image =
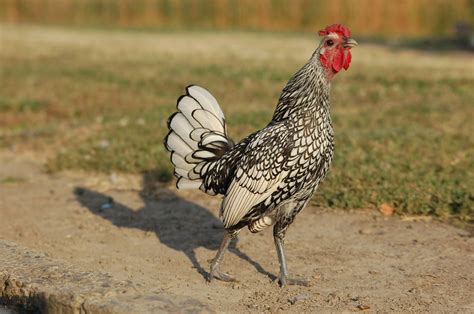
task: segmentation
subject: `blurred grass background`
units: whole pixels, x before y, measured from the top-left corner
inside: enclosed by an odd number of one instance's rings
[[[313,34],[321,27],[337,21],[348,24],[361,45],[353,51],[353,62],[350,70],[337,76],[333,84],[332,107],[336,138],[336,150],[332,169],[313,201],[320,206],[350,209],[376,207],[388,202],[402,214],[428,214],[472,220],[474,211],[474,126],[474,58],[471,52],[455,49],[425,51],[423,45],[412,48],[367,43],[370,35],[389,40],[428,36],[455,38],[457,24],[470,25],[474,1],[330,1],[200,1],[130,0],[36,1],[5,0],[0,3],[0,148],[18,151],[29,150],[49,155],[48,170],[79,169],[90,171],[139,173],[152,170],[159,179],[166,182],[172,179],[171,166],[161,141],[166,133],[166,120],[174,110],[176,98],[184,92],[184,87],[193,83],[207,87],[221,103],[234,139],[239,139],[268,123],[280,92],[289,78],[309,57],[320,40]]]
[[[451,35],[455,24],[462,21],[472,23],[474,11],[474,0],[401,0],[397,1],[371,0],[254,0],[33,0],[1,0],[0,5],[0,19],[9,22],[60,24],[64,25],[151,28],[181,28],[242,29],[284,31],[313,31],[322,25],[332,24],[336,21],[349,25],[354,32],[360,35],[379,36],[395,35],[410,36],[430,36]]]

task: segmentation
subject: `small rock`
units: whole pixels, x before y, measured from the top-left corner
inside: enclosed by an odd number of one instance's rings
[[[100,205],[100,209],[103,210],[109,209],[113,207],[114,201],[115,200],[111,197],[108,197],[106,202]]]
[[[311,295],[307,294],[301,294],[289,299],[289,303],[293,305],[297,303],[298,301],[307,300],[311,298]]]
[[[313,276],[313,280],[314,278],[317,282],[318,281],[322,279],[322,274],[320,273],[315,273]]]
[[[349,299],[353,301],[359,301],[360,298],[358,296],[354,296],[348,295]]]
[[[100,208],[100,209],[104,210],[112,208],[113,205],[110,203],[105,203],[101,205]]]
[[[358,309],[362,311],[370,309],[370,306],[366,304],[359,304],[357,307]]]

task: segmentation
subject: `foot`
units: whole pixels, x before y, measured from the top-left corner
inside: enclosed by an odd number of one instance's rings
[[[280,287],[283,287],[287,285],[292,285],[307,286],[305,287],[310,286],[310,280],[306,279],[288,278],[290,277],[282,276],[280,275],[278,280]]]
[[[221,271],[219,267],[212,267],[211,265],[211,270],[207,281],[212,282],[213,278],[227,282],[235,282],[236,280],[235,278],[230,275],[226,273]]]

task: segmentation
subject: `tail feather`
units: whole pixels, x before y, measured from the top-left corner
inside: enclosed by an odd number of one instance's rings
[[[169,128],[173,130],[190,148],[194,150],[198,149],[197,142],[193,140],[190,136],[190,134],[194,128],[182,113],[177,113],[177,114],[173,116],[170,122]]]
[[[207,134],[204,136],[202,138],[201,144],[204,145],[213,145],[220,146],[222,142],[223,144],[227,143],[227,138],[226,140],[225,136],[215,133],[209,133],[211,134]]]
[[[225,125],[225,120],[224,115],[216,99],[205,89],[201,87],[195,85],[187,87],[187,92],[198,102],[199,102],[203,109],[215,115],[217,119],[221,121],[223,128]]]
[[[184,115],[185,115],[188,120],[193,126],[195,128],[200,128],[201,126],[198,121],[196,121],[192,115],[192,113],[196,110],[201,110],[202,108],[199,104],[195,99],[188,95],[182,95],[178,100],[177,109]]]
[[[227,129],[224,115],[216,100],[208,91],[201,87],[197,86],[190,86],[186,88],[186,95],[181,96],[178,100],[177,107],[178,112],[172,115],[168,122],[168,127],[170,131],[165,139],[165,146],[167,150],[171,152],[170,159],[175,168],[174,174],[178,178],[177,185],[178,189],[193,189],[198,188],[212,195],[213,191],[207,190],[203,183],[203,179],[208,169],[213,169],[213,162],[217,160],[228,150],[233,147],[233,142],[227,135]]]
[[[202,110],[198,109],[192,112],[192,115],[195,120],[204,128],[210,129],[214,131],[219,131],[223,133],[224,133],[224,126],[214,114],[210,112],[203,109]]]
[[[170,132],[168,136],[167,137],[166,143],[167,149],[171,152],[175,152],[182,157],[187,155],[192,154],[193,151],[191,147],[174,132]]]
[[[172,152],[171,155],[171,160],[174,166],[188,171],[192,169],[193,169],[193,165],[185,161],[181,156],[174,152]]]
[[[175,175],[181,177],[192,180],[190,177],[190,175],[191,171],[188,171],[184,169],[175,167]]]
[[[178,189],[199,189],[202,183],[203,182],[190,180],[183,178],[179,178],[176,185]]]

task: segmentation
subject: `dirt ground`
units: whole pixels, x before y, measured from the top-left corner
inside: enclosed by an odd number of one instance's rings
[[[77,173],[46,174],[43,170],[41,157],[4,151],[0,156],[0,238],[46,253],[50,257],[63,260],[85,270],[105,272],[119,280],[128,280],[148,291],[157,291],[177,304],[197,304],[206,311],[245,312],[270,312],[355,311],[474,312],[474,240],[471,233],[428,218],[400,217],[385,217],[372,210],[343,211],[306,208],[289,230],[286,245],[290,274],[311,279],[311,287],[289,286],[281,290],[274,279],[279,269],[270,229],[255,235],[244,231],[225,257],[223,269],[238,278],[238,283],[213,282],[209,284],[204,280],[208,270],[208,262],[214,255],[222,236],[222,228],[217,216],[220,200],[197,192],[183,192],[156,184],[148,174],[142,177],[117,175],[106,176]]]

